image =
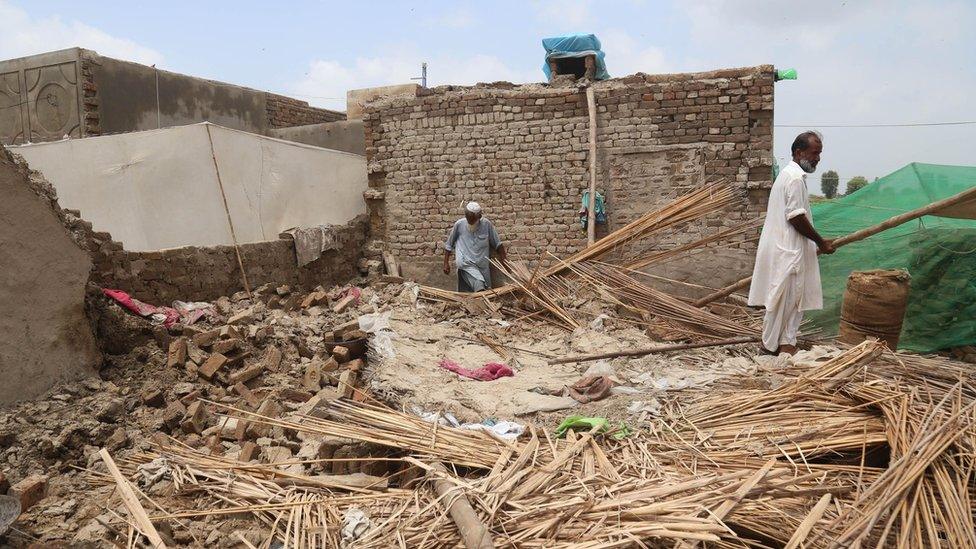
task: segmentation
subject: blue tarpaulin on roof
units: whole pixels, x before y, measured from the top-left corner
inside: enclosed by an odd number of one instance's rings
[[[542,39],[546,54],[543,70],[548,80],[552,77],[549,65],[549,60],[555,58],[583,57],[587,55],[596,55],[596,70],[595,79],[600,80],[605,80],[610,78],[605,62],[605,54],[601,49],[600,40],[593,34],[572,34]]]

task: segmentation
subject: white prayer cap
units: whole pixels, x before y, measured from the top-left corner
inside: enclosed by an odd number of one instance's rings
[[[470,201],[466,206],[466,211],[476,214],[481,213],[482,209],[479,203],[474,201]]]

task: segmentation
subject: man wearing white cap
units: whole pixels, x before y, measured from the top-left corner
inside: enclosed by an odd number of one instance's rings
[[[473,201],[466,205],[464,218],[458,220],[453,226],[444,245],[445,251],[443,269],[444,274],[450,274],[450,256],[454,252],[458,275],[457,287],[459,292],[475,292],[491,289],[489,252],[494,249],[502,264],[506,259],[506,252],[497,232],[492,224],[487,218],[483,218],[481,205]]]

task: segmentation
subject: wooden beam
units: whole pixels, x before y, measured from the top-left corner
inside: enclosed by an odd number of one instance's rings
[[[638,357],[656,353],[681,350],[729,345],[757,342],[760,338],[753,336],[747,336],[700,343],[686,343],[669,345],[665,345],[641,349],[611,352],[599,354],[574,356],[549,360],[547,364],[552,365],[577,362],[583,362],[621,357],[625,356],[630,357]]]
[[[481,521],[460,486],[445,479],[444,476],[449,476],[448,470],[439,462],[430,463],[430,468],[443,476],[433,476],[433,488],[441,503],[449,513],[458,530],[467,549],[493,549],[494,545],[490,532]]]
[[[102,448],[98,453],[109,472],[116,482],[119,493],[125,506],[142,534],[148,538],[154,549],[165,549],[166,545],[151,522],[148,515],[142,506],[127,480],[122,474],[106,449]]]
[[[589,85],[586,89],[586,95],[589,118],[589,154],[590,176],[588,209],[587,232],[588,245],[593,245],[595,241],[595,231],[596,181],[597,159],[597,127],[595,97],[593,87]]]
[[[976,186],[949,197],[892,217],[880,223],[851,233],[833,240],[833,246],[836,248],[865,239],[881,232],[927,215],[937,214],[939,210],[947,208],[976,198]],[[747,287],[751,283],[752,277],[750,276],[694,302],[694,306],[701,307],[729,295],[740,289]]]

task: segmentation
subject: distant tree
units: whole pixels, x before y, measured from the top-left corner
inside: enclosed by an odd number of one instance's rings
[[[868,182],[866,178],[862,176],[855,176],[847,183],[846,190],[846,194],[849,195],[860,189],[865,186]]]
[[[824,196],[829,199],[834,199],[837,195],[839,184],[839,176],[837,172],[833,170],[829,170],[821,176],[821,189]]]

